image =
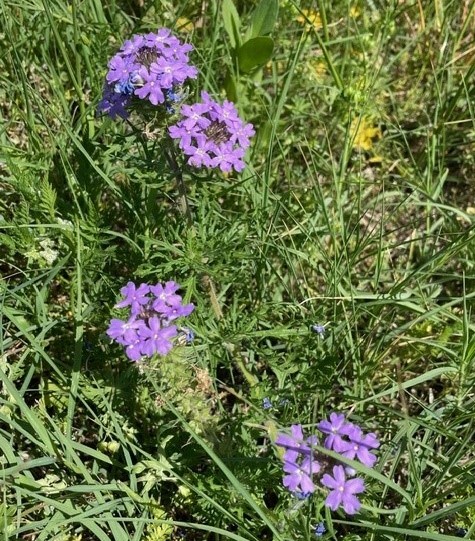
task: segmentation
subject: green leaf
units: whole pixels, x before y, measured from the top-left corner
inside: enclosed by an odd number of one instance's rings
[[[243,44],[238,50],[237,54],[239,69],[243,72],[250,72],[255,68],[267,62],[271,58],[274,47],[274,42],[272,38],[268,37],[264,37],[260,37],[252,38]]]
[[[241,42],[240,31],[240,25],[241,27],[240,19],[235,6],[232,0],[223,0],[222,9],[223,23],[226,31],[229,37],[232,48],[235,49],[240,46]]]
[[[226,96],[228,100],[237,103],[238,101],[238,95],[236,82],[234,77],[232,73],[228,70],[226,77],[224,81],[224,88],[226,92]]]
[[[276,22],[278,14],[278,0],[261,0],[261,1],[251,15],[251,19],[249,37],[252,38],[260,36],[264,36],[272,31]]]

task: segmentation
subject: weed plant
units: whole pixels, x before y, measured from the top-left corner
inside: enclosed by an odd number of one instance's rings
[[[0,465],[0,539],[87,541],[312,540],[451,540],[475,537],[474,377],[475,177],[475,3],[470,0],[325,0],[307,1],[245,0],[109,0],[16,0],[0,0]],[[224,172],[212,164],[194,168],[167,133],[179,117],[181,104],[170,110],[139,106],[127,122],[98,114],[108,63],[126,39],[166,28],[188,45],[197,77],[183,86],[182,104],[199,103],[203,90],[217,102],[233,101],[240,118],[256,130],[242,166]],[[132,361],[111,338],[110,320],[122,318],[127,283],[157,285],[175,282],[188,314],[175,322],[162,310],[151,332],[165,325],[171,343],[151,342]],[[326,500],[335,482],[326,476],[354,475],[350,498],[342,508],[338,493]],[[341,425],[327,443],[330,413]],[[141,314],[141,330],[153,314]]]

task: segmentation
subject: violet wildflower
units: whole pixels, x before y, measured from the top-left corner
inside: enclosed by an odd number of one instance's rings
[[[128,282],[120,291],[125,298],[117,304],[116,303],[116,308],[122,308],[131,305],[131,314],[134,316],[141,312],[142,307],[148,303],[150,299],[147,296],[150,291],[150,287],[146,284],[142,284],[137,288],[133,282]]]
[[[291,425],[291,435],[283,434],[278,435],[275,442],[277,445],[285,448],[284,460],[288,460],[292,461],[291,457],[297,457],[298,454],[310,455],[312,446],[317,445],[318,441],[316,436],[311,436],[304,440],[302,425]]]
[[[169,352],[178,340],[173,341],[178,334],[178,328],[171,322],[180,317],[184,317],[190,314],[194,308],[193,304],[183,305],[181,296],[176,293],[180,286],[174,282],[170,281],[163,285],[159,283],[155,285],[141,284],[137,287],[134,283],[130,282],[120,290],[123,298],[116,306],[116,308],[130,308],[129,318],[125,321],[113,317],[105,334],[125,347],[125,353],[129,359],[136,361],[145,356],[151,357],[156,354],[164,356]]]
[[[328,495],[325,501],[325,505],[334,511],[340,506],[343,506],[344,511],[348,514],[354,514],[361,508],[361,503],[355,495],[364,491],[364,483],[362,479],[358,478],[354,478],[347,480],[343,466],[338,465],[333,467],[333,477],[328,474],[324,474],[321,480],[321,484],[332,490]]]
[[[153,309],[158,312],[166,315],[172,307],[180,305],[182,300],[181,296],[176,293],[179,289],[179,285],[173,281],[167,281],[164,286],[160,283],[154,286],[150,286],[150,291],[157,297],[153,303]]]
[[[124,119],[128,118],[128,113],[127,108],[130,104],[130,96],[122,93],[116,93],[113,87],[106,84],[103,91],[103,96],[98,105],[98,113],[107,113],[113,120],[118,116]]]
[[[283,485],[292,492],[313,493],[315,488],[312,478],[320,469],[320,465],[317,461],[313,459],[312,449],[318,442],[316,436],[312,436],[304,438],[302,425],[291,425],[291,435],[283,434],[279,434],[275,442],[277,445],[286,448],[283,457],[284,464],[283,469],[286,474],[283,478]]]
[[[170,339],[177,335],[177,329],[175,325],[167,326],[162,326],[162,321],[156,316],[148,318],[148,325],[145,326],[137,333],[142,342],[141,347],[141,352],[145,355],[150,357],[157,353],[164,356],[169,352],[173,345]]]
[[[363,464],[368,467],[373,467],[377,459],[377,458],[374,454],[370,452],[370,449],[378,448],[380,444],[374,433],[364,435],[360,427],[353,425],[348,429],[347,429],[349,441],[342,441],[335,450],[336,450],[348,459],[358,459]]]
[[[279,434],[275,442],[279,446],[284,448],[283,465],[284,474],[283,483],[294,495],[298,493],[314,493],[318,480],[323,487],[332,489],[326,499],[326,506],[333,510],[342,506],[346,513],[353,514],[357,512],[361,505],[356,495],[364,491],[364,483],[362,479],[353,477],[356,473],[355,469],[348,467],[335,457],[331,457],[317,449],[318,439],[316,435],[305,437],[301,425],[291,425],[291,434]],[[323,420],[317,424],[318,429],[326,436],[324,443],[325,447],[338,453],[343,458],[358,460],[367,467],[373,467],[377,458],[371,451],[379,446],[379,441],[374,433],[364,434],[360,427],[347,421],[345,415],[333,412],[327,420]]]
[[[155,33],[150,33],[146,35],[135,35],[124,43],[118,52],[109,61],[103,98],[98,107],[99,112],[105,112],[113,118],[117,116],[127,118],[128,114],[127,109],[132,103],[133,98],[149,101],[154,106],[162,104],[168,107],[166,102],[180,95],[180,88],[189,79],[197,78],[197,69],[189,63],[188,53],[192,50],[192,45],[184,44],[167,29],[162,28]]]
[[[343,442],[342,437],[347,429],[352,426],[354,426],[347,422],[344,414],[338,414],[334,412],[330,414],[330,421],[324,420],[318,423],[317,426],[321,432],[328,435],[325,440],[324,444],[327,449],[334,450],[338,452]]]
[[[226,101],[220,104],[211,99],[208,93],[202,92],[202,102],[191,105],[183,105],[180,112],[183,117],[177,123],[169,128],[169,134],[174,139],[179,139],[179,147],[188,158],[187,164],[197,167],[218,167],[224,172],[228,172],[233,169],[239,172],[243,170],[245,165],[243,159],[246,150],[250,144],[250,139],[255,133],[252,124],[246,124],[240,119],[233,103]]]
[[[317,473],[320,469],[320,466],[318,462],[309,458],[304,458],[300,465],[293,461],[288,461],[284,460],[284,464],[283,468],[284,472],[288,474],[283,477],[283,485],[292,492],[307,493],[313,493],[315,490],[315,486],[312,479],[313,475]]]

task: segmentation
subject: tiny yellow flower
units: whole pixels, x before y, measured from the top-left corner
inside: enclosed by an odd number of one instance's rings
[[[350,128],[350,132],[352,140],[352,147],[358,150],[369,151],[373,146],[374,139],[383,137],[379,127],[375,127],[369,118],[365,117],[353,119]]]
[[[355,18],[354,19],[359,17],[361,13],[360,9],[356,6],[352,6],[350,9],[349,14],[351,18]]]
[[[300,23],[306,25],[307,32],[311,30],[312,28],[317,31],[322,28],[322,21],[320,15],[318,11],[306,9],[302,9],[296,19]]]

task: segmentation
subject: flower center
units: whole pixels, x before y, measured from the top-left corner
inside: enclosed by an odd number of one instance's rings
[[[218,144],[226,142],[229,140],[231,135],[225,123],[221,121],[221,122],[214,121],[210,125],[204,132],[208,139],[212,140],[214,143]]]
[[[142,65],[148,68],[150,67],[152,63],[156,61],[158,57],[157,50],[145,47],[139,50],[136,56],[136,61]]]

